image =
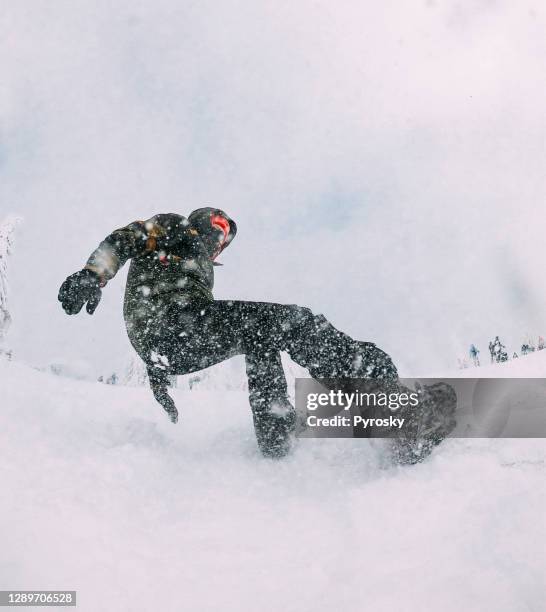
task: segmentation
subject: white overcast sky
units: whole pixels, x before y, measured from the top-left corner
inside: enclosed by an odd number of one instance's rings
[[[486,340],[499,333],[515,349],[525,333],[546,335],[544,262],[545,182],[545,5],[532,0],[401,1],[183,1],[149,0],[113,1],[7,0],[0,13],[0,216],[11,211],[24,217],[11,267],[13,318],[11,344],[20,357],[38,364],[79,359],[97,370],[121,367],[130,351],[121,316],[124,273],[112,281],[95,316],[66,317],[55,299],[61,281],[82,266],[101,239],[116,227],[158,212],[186,213],[207,203],[224,209],[238,221],[239,233],[217,272],[216,296],[306,304],[357,338],[375,341],[412,375],[454,364],[472,340],[487,354]]]

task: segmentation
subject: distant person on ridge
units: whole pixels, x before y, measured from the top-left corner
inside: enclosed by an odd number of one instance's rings
[[[488,346],[490,354],[491,362],[491,364],[494,363],[495,359],[495,349],[494,345],[492,341],[490,341]]]
[[[475,367],[480,366],[479,357],[479,352],[480,352],[474,344],[471,344],[469,351],[469,353]]]

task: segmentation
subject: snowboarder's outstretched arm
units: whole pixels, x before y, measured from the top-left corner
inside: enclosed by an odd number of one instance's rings
[[[88,259],[85,268],[96,273],[100,279],[103,286],[108,282],[129,259],[164,249],[169,249],[195,239],[196,232],[190,226],[188,221],[184,216],[174,214],[159,214],[145,221],[136,221],[122,228],[116,230],[106,237]]]
[[[101,290],[107,283],[129,259],[169,247],[195,238],[194,232],[185,217],[175,214],[159,214],[146,221],[136,221],[122,228],[116,230],[106,237],[91,255],[83,269],[68,277],[60,288],[58,298],[67,314],[78,314],[85,303],[88,314],[93,314],[101,298]]]

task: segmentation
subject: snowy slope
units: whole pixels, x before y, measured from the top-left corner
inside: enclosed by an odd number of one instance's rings
[[[543,610],[545,550],[544,440],[449,440],[425,463],[411,468],[380,469],[378,451],[362,440],[304,440],[286,461],[261,459],[256,448],[245,392],[173,391],[182,414],[179,426],[171,425],[146,389],[110,386],[61,378],[12,362],[0,361],[0,520],[0,589],[77,589],[79,611],[153,611],[210,610],[321,611],[325,610],[525,612]],[[546,355],[533,355],[527,361],[546,374]]]

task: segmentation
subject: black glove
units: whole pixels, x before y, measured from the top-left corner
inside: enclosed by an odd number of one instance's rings
[[[61,286],[59,291],[58,298],[67,314],[78,314],[87,301],[86,309],[89,314],[93,314],[99,304],[102,294],[100,284],[100,279],[96,273],[87,269],[83,269],[67,278]]]

